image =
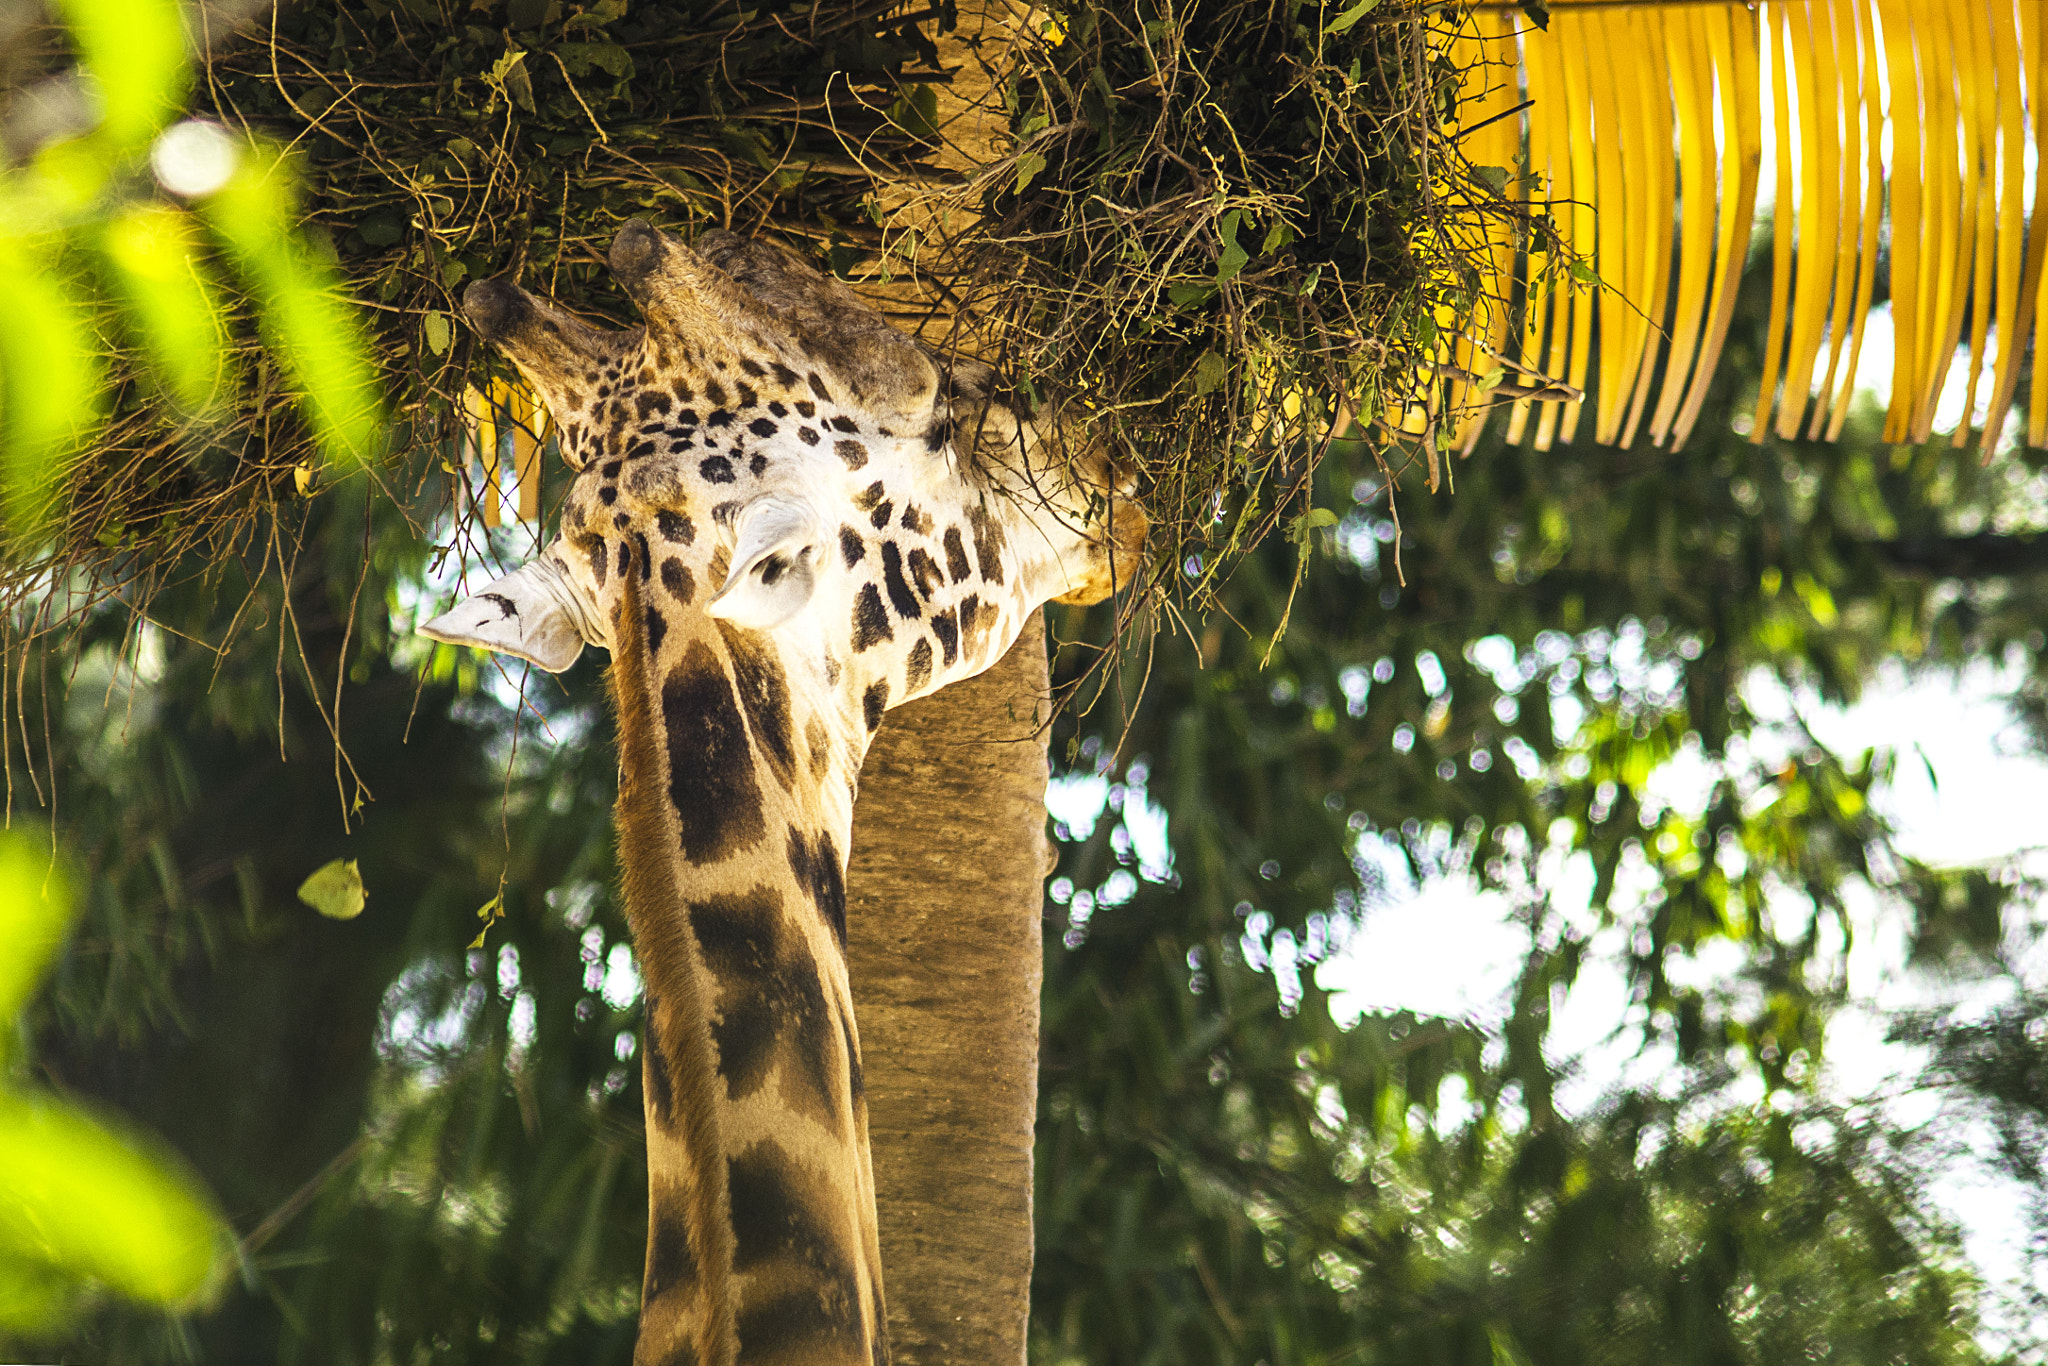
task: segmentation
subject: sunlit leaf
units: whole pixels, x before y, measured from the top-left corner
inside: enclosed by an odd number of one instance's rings
[[[189,1304],[206,1293],[226,1246],[226,1231],[195,1183],[71,1107],[49,1100],[0,1094],[0,1233],[0,1304],[14,1303],[30,1310],[48,1291],[49,1273],[103,1284],[125,1296],[167,1306]],[[8,1270],[25,1264],[30,1273],[7,1285]]]
[[[72,912],[68,890],[60,869],[53,862],[49,846],[18,829],[0,834],[0,947],[0,1024],[12,1019],[24,1006],[65,939]]]
[[[1358,0],[1358,2],[1348,7],[1325,27],[1325,35],[1334,36],[1346,32],[1377,7],[1379,0]]]
[[[480,907],[476,914],[484,922],[477,935],[467,946],[471,949],[482,949],[491,928],[498,920],[503,918],[503,895],[501,891]]]
[[[1015,192],[1022,194],[1047,165],[1046,157],[1036,152],[1028,152],[1018,156],[1015,167]]]
[[[0,325],[0,506],[9,532],[18,539],[33,539],[51,514],[54,486],[63,473],[63,461],[97,423],[104,406],[104,370],[86,315],[56,264],[40,246],[22,238],[0,235]]]
[[[1249,261],[1249,253],[1236,239],[1243,215],[1237,210],[1224,215],[1218,227],[1221,250],[1219,254],[1216,278],[1219,284],[1234,279]]]
[[[0,1294],[0,1326],[18,1329],[46,1324],[84,1283],[100,1283],[124,1295],[162,1305],[188,1305],[209,1286],[226,1246],[226,1230],[195,1183],[74,1108],[51,1098],[0,1090]],[[48,847],[21,830],[0,835],[0,1016],[0,1025],[18,1013],[62,944],[70,918],[70,897]]]
[[[485,77],[486,81],[495,88],[506,93],[511,100],[527,113],[535,112],[531,78],[525,66],[526,51],[508,48]]]
[[[446,353],[452,342],[452,327],[447,316],[439,311],[429,311],[423,321],[423,336],[431,353],[438,356]]]
[[[199,234],[190,217],[165,205],[145,204],[125,208],[106,228],[105,253],[115,287],[165,389],[188,411],[204,410],[218,400],[222,371],[220,303],[206,271]]]
[[[120,147],[143,145],[181,109],[191,80],[182,7],[174,0],[60,0],[59,7],[92,80],[102,115],[101,132]]]
[[[363,911],[366,895],[356,859],[335,859],[317,870],[302,883],[297,892],[300,900],[328,918],[340,920],[352,919]]]
[[[260,304],[265,338],[303,392],[306,412],[331,462],[358,462],[369,458],[377,447],[382,421],[381,395],[359,318],[341,297],[335,276],[313,258],[297,230],[285,160],[269,148],[258,148],[245,155],[228,183],[216,194],[199,201],[200,211]]]

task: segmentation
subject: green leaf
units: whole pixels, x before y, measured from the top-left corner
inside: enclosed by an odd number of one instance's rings
[[[72,917],[72,902],[60,867],[54,864],[49,846],[18,829],[0,834],[0,945],[7,946],[0,954],[0,1028],[21,1011],[63,942]],[[0,1031],[0,1052],[4,1052],[5,1033]]]
[[[1290,519],[1288,530],[1289,539],[1298,544],[1305,544],[1314,531],[1337,525],[1341,520],[1337,513],[1327,508],[1312,508],[1307,512]]]
[[[389,213],[376,213],[358,223],[356,230],[365,242],[374,247],[390,247],[401,241],[404,234],[403,224],[396,215]]]
[[[597,0],[597,2],[581,9],[579,13],[572,15],[563,22],[563,30],[567,32],[580,28],[601,28],[623,17],[627,9],[626,0]]]
[[[124,1295],[166,1306],[190,1307],[217,1283],[230,1238],[199,1185],[69,1105],[44,1096],[0,1090],[0,1278],[0,1329],[19,1331],[53,1327],[88,1284],[98,1282]],[[71,896],[48,846],[19,830],[0,834],[0,1009],[0,1042],[12,1037],[11,1020],[21,1011],[63,943],[72,915]]]
[[[59,8],[91,79],[101,113],[101,134],[123,149],[138,147],[151,139],[182,109],[191,80],[182,7],[174,0],[61,0]]]
[[[1488,165],[1475,165],[1470,168],[1473,178],[1497,194],[1505,194],[1510,178],[1510,172],[1505,168]]]
[[[248,148],[235,172],[221,191],[198,202],[199,212],[258,301],[264,337],[302,391],[302,403],[330,462],[363,461],[376,449],[383,427],[382,396],[359,317],[342,299],[333,273],[317,262],[294,227],[297,219],[283,157],[265,146]]]
[[[1502,1326],[1489,1323],[1485,1328],[1491,1350],[1491,1366],[1530,1366],[1528,1357],[1524,1354],[1511,1331]]]
[[[437,356],[446,354],[452,342],[452,330],[448,317],[436,309],[426,314],[423,323],[423,335],[430,352]]]
[[[1218,232],[1222,247],[1218,260],[1216,280],[1220,284],[1233,279],[1249,260],[1249,253],[1237,242],[1237,233],[1243,217],[1242,211],[1232,210],[1224,215],[1219,224]]]
[[[1027,152],[1017,157],[1015,193],[1022,194],[1047,164],[1045,157],[1035,152]]]
[[[471,950],[480,949],[484,946],[489,930],[496,921],[504,916],[502,891],[480,906],[476,914],[484,923],[475,937],[467,946]]]
[[[1527,18],[1541,31],[1547,31],[1550,17],[1549,6],[1542,0],[1519,0],[1520,8]]]
[[[1193,369],[1193,380],[1197,396],[1205,395],[1221,387],[1228,377],[1228,365],[1225,359],[1212,350],[1205,350],[1197,360]]]
[[[485,75],[486,82],[525,112],[532,114],[537,112],[532,91],[531,78],[524,65],[525,51],[509,47],[497,60]]]
[[[938,92],[935,85],[920,83],[910,87],[891,108],[890,117],[903,131],[916,138],[935,141],[941,136],[938,121]]]
[[[27,1315],[56,1302],[59,1282],[99,1282],[130,1298],[170,1307],[195,1307],[218,1283],[217,1270],[226,1266],[229,1234],[196,1182],[71,1107],[44,1098],[0,1093],[0,1169],[8,1175],[0,1190],[0,1312]]]
[[[1342,12],[1338,17],[1327,24],[1324,30],[1326,35],[1332,36],[1340,35],[1354,26],[1369,13],[1377,7],[1379,0],[1358,0],[1358,2]]]
[[[70,284],[38,243],[0,234],[0,336],[0,450],[0,504],[9,532],[18,539],[33,539],[51,513],[55,485],[62,472],[62,462],[97,424],[104,407],[104,373],[97,341]]]
[[[350,920],[361,914],[366,900],[366,892],[359,873],[358,862],[353,859],[335,859],[317,870],[302,883],[297,892],[299,899],[325,917],[338,920]]]
[[[559,44],[553,50],[573,77],[582,77],[594,69],[601,70],[621,81],[630,79],[635,74],[635,66],[631,55],[625,48],[614,43],[581,42]]]

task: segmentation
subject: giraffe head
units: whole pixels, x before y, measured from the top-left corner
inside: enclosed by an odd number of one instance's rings
[[[473,284],[464,307],[479,332],[506,352],[548,406],[576,480],[562,509],[560,535],[540,556],[423,627],[430,637],[507,652],[559,672],[589,643],[614,647],[627,594],[638,598],[649,651],[659,656],[672,629],[713,630],[748,652],[776,656],[791,682],[820,702],[833,693],[872,731],[883,710],[994,663],[1043,601],[1098,601],[1135,574],[1146,522],[1104,456],[1063,459],[1047,436],[1004,403],[992,372],[976,364],[944,365],[847,291],[769,244],[706,232],[693,250],[635,219],[614,240],[610,266],[647,321],[628,331],[599,330],[504,280]]]

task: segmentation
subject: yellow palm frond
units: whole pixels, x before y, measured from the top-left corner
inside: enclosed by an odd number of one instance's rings
[[[2030,336],[2048,323],[2048,176],[2036,175],[2031,209],[2024,202],[2029,139],[2037,167],[2048,170],[2048,65],[2041,0],[1801,0],[1613,4],[1610,0],[1552,0],[1548,30],[1533,29],[1499,4],[1474,7],[1447,48],[1454,63],[1489,75],[1466,79],[1457,121],[1485,145],[1465,148],[1474,165],[1521,165],[1528,204],[1556,222],[1561,248],[1591,262],[1601,285],[1590,293],[1543,287],[1556,274],[1540,249],[1516,254],[1489,241],[1480,255],[1497,299],[1522,298],[1519,319],[1477,312],[1444,358],[1466,371],[1485,371],[1474,347],[1506,351],[1510,363],[1587,390],[1597,441],[1682,445],[1696,421],[1731,320],[1763,186],[1772,192],[1769,315],[1752,439],[1838,436],[1867,343],[1883,242],[1893,358],[1883,434],[1888,441],[1927,440],[1946,390],[1960,388],[1965,416],[1953,444],[1995,443],[2011,405]],[[1526,399],[1513,405],[1508,438],[1543,446],[1575,434],[1577,403]],[[2048,446],[2048,366],[2034,367],[2026,441]],[[1452,388],[1465,450],[1477,434],[1469,395]],[[1498,117],[1526,99],[1525,115]],[[1763,166],[1767,132],[1776,150]]]

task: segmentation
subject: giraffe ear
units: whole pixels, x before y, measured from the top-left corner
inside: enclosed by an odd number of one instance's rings
[[[815,575],[826,540],[822,521],[806,501],[771,492],[757,496],[740,509],[734,519],[735,546],[727,579],[707,607],[709,614],[749,629],[764,630],[783,624],[808,604],[815,587]]]
[[[420,633],[435,640],[508,654],[531,662],[549,672],[561,673],[576,661],[586,641],[585,620],[568,575],[552,554],[545,554],[489,584],[448,611],[418,628]]]

